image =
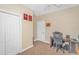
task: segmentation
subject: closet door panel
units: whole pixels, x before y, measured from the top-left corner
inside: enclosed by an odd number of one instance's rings
[[[5,35],[4,32],[5,32],[4,29],[5,31],[4,26],[4,17],[3,13],[0,13],[0,55],[4,55],[5,53],[5,39],[4,41],[5,37]]]
[[[10,54],[16,54],[20,51],[21,47],[21,40],[20,33],[21,35],[20,30],[20,24],[19,20],[20,22],[19,16],[17,16],[3,12],[0,12],[0,55],[4,54],[2,55],[6,54],[10,55],[8,54],[12,55]]]
[[[6,18],[7,16],[6,25],[6,54],[17,54],[19,52],[20,48],[20,28],[19,24],[20,26],[19,21],[19,17],[11,15],[8,15],[7,13]]]

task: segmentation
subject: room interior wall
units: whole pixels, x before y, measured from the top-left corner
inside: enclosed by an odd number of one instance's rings
[[[26,13],[33,16],[33,15],[32,11],[28,8],[20,4],[0,4],[0,9],[3,10],[13,12],[20,15],[22,22],[22,49],[24,49],[28,47],[29,46],[33,45],[33,21],[27,21],[22,18],[23,17],[23,13]]]
[[[50,36],[52,36],[52,32],[54,32],[54,31],[59,31],[59,32],[62,32],[64,37],[65,37],[65,35],[70,35],[71,36],[71,38],[76,38],[76,40],[78,35],[79,35],[79,6],[75,6],[76,7],[68,8],[68,9],[64,9],[59,11],[52,12],[47,14],[49,14],[41,15],[41,16],[38,16],[36,17],[37,20],[51,21],[51,24],[53,24],[51,25],[51,28],[46,29],[46,35],[48,35],[47,41],[50,41]],[[50,33],[48,34],[48,33]],[[47,37],[47,36],[46,37]]]

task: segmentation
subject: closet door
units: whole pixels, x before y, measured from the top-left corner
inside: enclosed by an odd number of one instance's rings
[[[0,55],[4,54],[2,55],[7,54],[17,54],[21,49],[21,28],[20,17],[15,15],[3,12],[0,12]]]
[[[5,19],[6,17],[5,21],[6,23],[5,22],[6,30],[6,54],[10,55],[11,54],[17,54],[20,50],[20,43],[21,45],[20,40],[20,21],[19,23],[20,20],[18,16],[11,15],[7,14],[5,14]]]
[[[4,18],[3,13],[0,13],[0,55],[4,55],[5,53],[5,39],[4,41],[5,37],[5,33],[4,35],[5,32],[4,29],[5,31],[4,26]]]

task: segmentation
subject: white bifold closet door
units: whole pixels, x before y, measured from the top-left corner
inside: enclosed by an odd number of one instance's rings
[[[0,54],[4,54],[8,55],[12,54],[16,54],[20,51],[21,47],[21,43],[20,32],[20,20],[19,16],[17,16],[10,14],[0,12]]]
[[[4,44],[5,40],[5,32],[4,29],[5,31],[4,26],[4,19],[3,21],[4,16],[3,15],[2,16],[0,12],[0,55],[4,55],[5,53],[5,42]]]

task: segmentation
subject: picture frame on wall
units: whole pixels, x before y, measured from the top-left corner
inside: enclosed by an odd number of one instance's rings
[[[29,15],[24,13],[23,16],[24,21],[25,20],[32,21],[32,15]]]
[[[32,21],[32,17],[33,16],[29,15],[29,21]]]
[[[24,13],[23,16],[24,20],[28,20],[28,15]]]

